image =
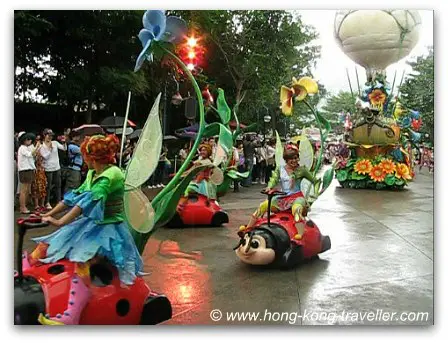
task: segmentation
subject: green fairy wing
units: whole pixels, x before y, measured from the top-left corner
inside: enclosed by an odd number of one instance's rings
[[[309,170],[311,170],[313,166],[314,158],[314,151],[311,143],[307,137],[305,136],[307,135],[297,136],[298,141],[300,141],[299,148],[299,162],[300,166],[304,166]]]
[[[283,158],[283,147],[280,136],[279,135],[277,131],[276,132],[276,146],[275,157],[276,167],[278,168],[281,166],[285,165],[285,162]]]
[[[159,119],[159,105],[161,94],[159,94],[156,99],[143,129],[131,160],[128,165],[125,175],[125,190],[124,199],[125,217],[128,224],[133,230],[142,233],[149,233],[155,226],[155,213],[150,202],[144,193],[140,189],[141,185],[149,178],[157,167],[163,140],[161,127]]]
[[[137,188],[147,181],[156,168],[158,163],[163,141],[162,131],[159,118],[159,104],[161,96],[161,93],[159,93],[150,112],[139,139],[132,158],[127,167],[125,177],[125,185],[127,190]]]

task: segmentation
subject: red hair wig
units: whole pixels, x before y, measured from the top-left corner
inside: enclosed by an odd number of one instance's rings
[[[86,137],[80,147],[84,160],[89,161],[87,160],[94,161],[104,164],[112,164],[116,162],[115,156],[119,148],[119,142],[118,138],[114,135],[109,135],[105,136],[101,135],[96,135],[91,137]]]

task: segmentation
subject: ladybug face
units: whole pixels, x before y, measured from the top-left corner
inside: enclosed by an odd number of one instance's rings
[[[270,234],[260,231],[262,232],[252,232],[245,234],[241,240],[239,245],[236,249],[236,254],[242,262],[253,265],[267,265],[271,263],[275,260],[275,251],[270,247],[268,242],[271,237],[264,237]]]

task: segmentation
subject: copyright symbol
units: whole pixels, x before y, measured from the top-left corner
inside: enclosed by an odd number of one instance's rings
[[[215,309],[210,312],[210,318],[214,321],[219,321],[222,317],[222,313],[219,309]]]

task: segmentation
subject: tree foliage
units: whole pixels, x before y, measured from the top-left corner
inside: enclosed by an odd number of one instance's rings
[[[430,46],[428,56],[418,56],[415,61],[408,62],[411,67],[412,65],[413,71],[407,77],[400,88],[400,97],[404,105],[408,108],[419,111],[422,117],[423,125],[420,131],[423,132],[429,133],[432,141],[434,138],[434,52],[432,47]]]
[[[168,85],[168,96],[176,87],[169,73],[173,74],[172,66],[158,63],[146,63],[137,74],[132,71],[141,46],[137,36],[142,24],[141,19],[144,11],[106,11],[102,10],[70,11],[15,11],[15,46],[14,67],[16,72],[15,83],[15,96],[21,94],[28,89],[36,89],[46,102],[65,107],[71,112],[75,108],[85,114],[88,123],[91,118],[91,111],[95,108],[104,108],[111,113],[124,114],[128,90],[133,93],[133,100],[142,116],[146,113],[148,99],[153,98]],[[241,11],[213,10],[209,11],[171,11],[167,13],[178,15],[185,19],[192,32],[199,36],[205,49],[202,75],[197,76],[201,85],[210,84],[212,91],[219,87],[225,89],[230,104],[234,104],[246,92],[246,96],[240,107],[241,120],[250,121],[264,115],[265,105],[273,115],[278,109],[279,90],[281,85],[290,82],[292,76],[299,77],[311,74],[311,68],[319,54],[319,48],[309,43],[317,36],[312,27],[305,26],[298,15],[290,11]],[[189,85],[181,85],[180,89],[183,95],[188,92]]]

